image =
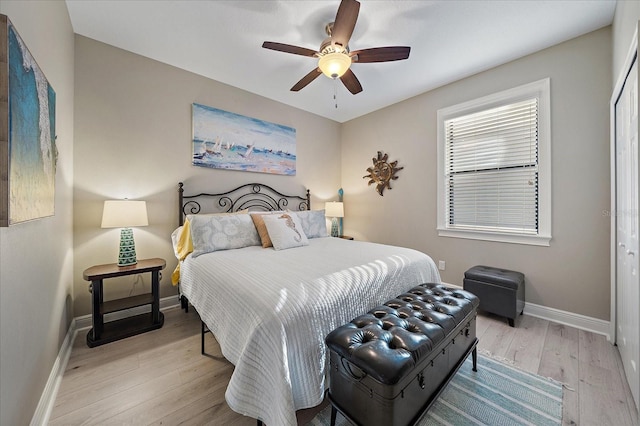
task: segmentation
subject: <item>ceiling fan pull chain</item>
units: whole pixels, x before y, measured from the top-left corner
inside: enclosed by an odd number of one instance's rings
[[[334,78],[334,93],[333,98],[335,103],[335,107],[336,109],[338,108],[337,95],[337,78]]]

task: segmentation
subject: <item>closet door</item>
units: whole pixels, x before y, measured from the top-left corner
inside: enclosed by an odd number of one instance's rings
[[[626,376],[637,407],[639,402],[640,382],[639,342],[640,338],[640,316],[638,309],[640,302],[639,284],[640,252],[638,232],[639,225],[638,180],[638,95],[637,91],[638,71],[636,58],[623,86],[615,105],[616,185],[616,340],[622,359]]]

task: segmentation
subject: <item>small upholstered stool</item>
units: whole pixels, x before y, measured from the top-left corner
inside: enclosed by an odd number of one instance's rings
[[[514,328],[514,321],[518,314],[522,315],[525,301],[525,290],[524,286],[525,276],[520,272],[479,265],[471,268],[465,272],[463,282],[464,289],[476,295],[480,300],[479,309],[495,314],[506,317],[510,326]]]

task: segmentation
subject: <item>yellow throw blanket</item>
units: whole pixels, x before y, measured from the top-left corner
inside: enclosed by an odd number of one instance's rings
[[[193,246],[190,229],[190,224],[188,220],[186,220],[183,226],[182,231],[179,236],[177,242],[177,252],[179,261],[180,261],[171,276],[172,283],[175,287],[179,283],[180,277],[180,262],[184,260],[188,254],[193,251]]]

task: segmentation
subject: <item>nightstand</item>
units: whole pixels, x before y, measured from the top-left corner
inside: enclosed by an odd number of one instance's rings
[[[110,264],[92,266],[84,271],[83,278],[92,283],[92,320],[93,328],[87,333],[87,346],[93,347],[156,329],[161,328],[164,322],[164,315],[159,309],[159,280],[160,272],[166,265],[165,259],[157,258],[140,260],[137,264],[121,267],[114,263]],[[146,273],[150,272],[152,276],[151,293],[144,294],[108,301],[103,300],[103,279]],[[151,305],[151,312],[128,317],[114,321],[104,322],[103,315],[145,305]]]

